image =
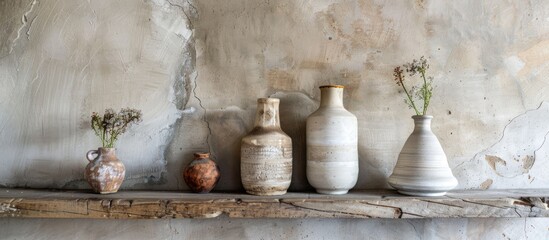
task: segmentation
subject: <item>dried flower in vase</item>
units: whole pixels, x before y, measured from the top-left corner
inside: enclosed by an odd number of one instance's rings
[[[410,89],[406,88],[404,70],[399,66],[395,67],[393,71],[394,79],[398,85],[402,87],[406,95],[405,102],[410,108],[414,109],[416,115],[426,115],[432,94],[433,89],[432,85],[433,77],[427,76],[426,72],[429,68],[427,60],[423,55],[419,60],[415,59],[410,63],[405,64],[402,66],[411,78],[412,76],[419,75],[422,80],[422,84],[418,86],[412,86]],[[421,112],[416,104],[421,101],[423,102],[423,106]]]
[[[97,113],[93,111],[91,118],[91,126],[97,136],[101,139],[103,147],[108,148],[113,148],[119,136],[127,130],[132,124],[140,122],[142,119],[142,115],[140,110],[127,108],[123,108],[117,113],[112,109],[110,108],[105,110],[105,112],[102,117]]]

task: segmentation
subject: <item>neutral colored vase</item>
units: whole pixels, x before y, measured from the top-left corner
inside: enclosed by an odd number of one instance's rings
[[[281,130],[279,116],[279,104],[280,100],[275,98],[259,98],[258,102],[254,129],[242,139],[241,152],[241,175],[242,183],[247,193],[255,195],[281,195],[286,193],[291,183],[292,169],[292,142],[290,137]]]
[[[115,148],[103,148],[101,147],[96,150],[90,150],[86,155],[89,162],[86,167],[85,176],[90,185],[95,192],[103,194],[113,193],[117,192],[125,177],[125,167],[121,161],[116,157]]]
[[[451,170],[448,165],[447,158],[441,145],[437,138],[431,130],[431,124],[432,116],[417,115],[412,117],[414,120],[415,126],[414,130],[409,137],[403,147],[399,155],[397,163],[392,174],[389,178],[388,183],[402,194],[420,196],[442,196],[448,191],[454,188],[458,183]]]
[[[344,87],[339,85],[327,85],[320,87],[321,93],[321,101],[319,109],[313,113],[307,118],[306,129],[307,163],[306,172],[309,183],[315,188],[318,193],[329,194],[346,194],[357,183],[359,168],[358,153],[357,118],[343,107],[343,91]]]
[[[193,192],[200,193],[208,193],[215,187],[218,182],[220,178],[220,172],[219,168],[215,162],[210,159],[210,153],[194,153],[195,159],[189,163],[186,167],[183,172],[183,177],[186,184],[190,187]]]

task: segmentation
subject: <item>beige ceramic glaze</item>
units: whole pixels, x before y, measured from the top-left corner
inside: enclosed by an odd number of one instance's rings
[[[246,136],[242,139],[241,152],[241,175],[242,183],[247,193],[255,195],[281,195],[286,193],[291,182],[292,170],[292,142],[290,137],[284,133],[280,127],[279,112],[279,99],[273,98],[259,98],[254,129]]]
[[[414,130],[404,145],[392,174],[389,178],[388,183],[402,194],[421,196],[442,196],[448,191],[454,188],[458,183],[451,170],[448,165],[447,158],[439,141],[430,128],[432,116],[413,116],[415,126]]]
[[[343,107],[343,86],[337,85],[329,85],[327,86],[321,86],[321,103],[319,109],[310,115],[307,120],[306,129],[307,159],[307,178],[310,184],[315,188],[317,192],[327,194],[344,194],[354,187],[357,181],[359,172],[357,147],[358,143],[357,128],[357,118]]]
[[[113,193],[117,192],[125,177],[125,167],[121,161],[115,156],[115,148],[98,148],[98,150],[92,150],[87,153],[86,157],[91,162],[86,166],[85,176],[88,182],[95,192],[103,194]],[[92,156],[97,155],[96,158]]]

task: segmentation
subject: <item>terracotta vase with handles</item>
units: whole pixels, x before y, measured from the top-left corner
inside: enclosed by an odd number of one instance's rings
[[[101,147],[96,150],[90,150],[86,155],[89,162],[85,171],[85,176],[88,182],[94,191],[101,194],[108,194],[117,192],[125,177],[125,167],[121,161],[116,157],[115,148],[103,148]]]

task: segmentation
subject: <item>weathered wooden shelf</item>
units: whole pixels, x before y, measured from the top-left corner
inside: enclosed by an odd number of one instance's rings
[[[123,191],[115,194],[101,195],[83,191],[64,191],[17,189],[5,189],[0,189],[0,217],[29,218],[82,218],[105,219],[144,219],[167,218],[213,218],[223,215],[235,218],[398,218],[495,217],[549,217],[548,203],[549,199],[549,189],[525,190],[453,191],[442,197],[416,197],[404,196],[390,190],[368,191],[355,191],[345,195],[333,196],[310,193],[289,193],[283,196],[265,197],[253,196],[245,194],[221,193],[200,194],[160,191]]]

